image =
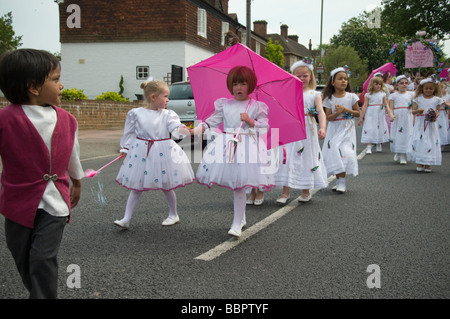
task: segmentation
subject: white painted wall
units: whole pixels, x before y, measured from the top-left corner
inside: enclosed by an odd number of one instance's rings
[[[150,66],[150,74],[154,79],[163,80],[171,70],[172,64],[183,67],[184,81],[188,76],[186,68],[213,55],[213,53],[182,41],[171,41],[169,42],[136,42],[114,43],[61,43],[61,58],[62,74],[61,79],[65,88],[72,88],[83,89],[88,98],[92,99],[106,91],[119,91],[119,82],[122,74],[124,78],[124,96],[132,101],[136,99],[135,94],[142,94],[140,87],[141,80],[136,80],[136,66]]]

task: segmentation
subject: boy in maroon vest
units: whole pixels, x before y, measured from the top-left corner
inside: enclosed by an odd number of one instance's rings
[[[56,298],[58,276],[57,255],[65,225],[70,219],[71,208],[76,206],[80,197],[83,172],[79,158],[78,130],[76,119],[66,111],[58,107],[61,99],[63,86],[60,81],[60,63],[53,55],[45,51],[30,49],[21,49],[5,53],[0,58],[0,88],[11,104],[0,110],[0,154],[3,166],[0,194],[0,213],[5,216],[5,234],[7,245],[12,254],[24,284],[30,293],[30,298]],[[72,182],[70,187],[69,176]]]

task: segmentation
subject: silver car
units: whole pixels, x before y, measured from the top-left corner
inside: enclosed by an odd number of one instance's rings
[[[170,87],[169,101],[166,108],[176,112],[180,118],[180,121],[187,126],[191,128],[195,126],[197,122],[197,118],[194,98],[190,82],[175,82]]]

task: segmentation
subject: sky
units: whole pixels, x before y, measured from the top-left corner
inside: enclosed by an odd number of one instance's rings
[[[268,33],[280,33],[280,26],[284,24],[288,25],[288,35],[299,35],[299,42],[307,47],[310,39],[311,39],[313,49],[318,48],[320,43],[321,15],[321,0],[251,0],[251,26],[253,30],[253,20],[267,20]],[[22,35],[22,48],[32,48],[48,50],[53,53],[60,52],[59,33],[59,18],[58,5],[52,0],[0,0],[0,12],[1,16],[11,11],[13,16],[13,26],[16,36]],[[381,0],[323,0],[323,12],[322,43],[327,44],[332,36],[338,33],[343,23],[365,11],[371,11],[377,7],[381,7]],[[236,13],[241,24],[246,26],[246,0],[229,0],[229,13]],[[450,57],[450,41],[446,41],[442,49]],[[83,12],[81,7],[81,22]]]

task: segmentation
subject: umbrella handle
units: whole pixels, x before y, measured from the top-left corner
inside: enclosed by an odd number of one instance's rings
[[[237,131],[235,137],[234,135],[233,141],[238,142],[237,136],[238,138],[239,134],[239,133],[243,123],[243,121],[241,121],[240,125]],[[251,99],[250,99],[246,108],[245,113],[247,113],[251,102]]]

